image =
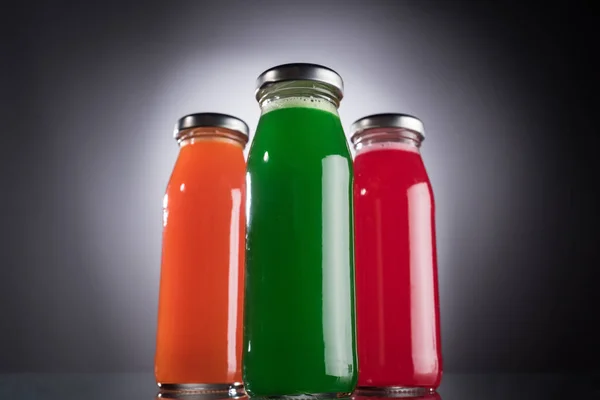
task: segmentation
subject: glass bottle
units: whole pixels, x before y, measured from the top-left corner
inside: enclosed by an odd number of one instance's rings
[[[360,361],[358,387],[362,392],[399,393],[418,393],[438,388],[442,376],[437,261],[435,235],[435,211],[432,187],[420,153],[420,147],[424,137],[423,123],[415,117],[402,114],[379,114],[365,117],[353,123],[351,139],[356,149],[354,167],[355,239],[358,352]]]
[[[163,200],[163,239],[155,366],[156,381],[163,392],[186,391],[232,394],[243,393],[241,370],[242,344],[245,214],[245,162],[243,150],[248,140],[248,127],[243,121],[228,115],[212,113],[200,113],[185,116],[179,120],[175,130],[175,138],[179,144],[180,150]]]
[[[338,113],[344,83],[338,74],[326,67],[310,64],[286,64],[267,70],[258,78],[256,97],[261,109],[260,121],[249,152],[247,172],[248,197],[247,212],[246,275],[243,375],[247,392],[251,397],[319,396],[346,396],[354,389],[357,375],[355,340],[352,192],[353,175],[351,155]]]

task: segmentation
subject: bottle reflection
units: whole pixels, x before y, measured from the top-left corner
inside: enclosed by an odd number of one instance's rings
[[[155,400],[162,400],[166,399],[179,400],[242,400],[249,400],[249,397],[246,395],[230,395],[226,392],[210,393],[176,392],[160,392],[155,396]]]
[[[426,400],[443,400],[439,393],[435,392],[422,392],[420,393],[416,392],[410,393],[392,393],[384,395],[359,394],[355,394],[352,396],[352,400],[395,400],[399,399]]]
[[[442,400],[442,397],[436,392],[419,393],[415,392],[407,393],[392,393],[385,395],[360,394],[353,394],[349,400],[396,400],[400,399],[413,400]],[[238,396],[229,396],[225,393],[205,393],[201,394],[177,392],[170,393],[159,393],[155,398],[155,400],[169,399],[190,400],[228,400],[232,399],[239,400],[251,400],[251,398],[246,395]],[[340,400],[338,399],[331,399],[334,400]]]

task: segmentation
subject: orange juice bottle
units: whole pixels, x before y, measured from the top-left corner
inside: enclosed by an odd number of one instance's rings
[[[244,278],[245,230],[245,163],[243,150],[248,140],[248,126],[241,120],[228,115],[211,113],[186,115],[178,121],[174,135],[181,148],[163,200],[163,239],[155,363],[155,377],[161,392],[191,391],[201,393],[243,394],[241,371]]]

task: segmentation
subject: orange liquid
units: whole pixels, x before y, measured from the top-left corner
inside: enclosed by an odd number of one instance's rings
[[[167,188],[164,200],[163,240],[155,366],[156,381],[163,384],[186,383],[219,384],[241,382],[245,228],[245,164],[242,145],[231,140],[220,138],[197,138],[182,146]]]

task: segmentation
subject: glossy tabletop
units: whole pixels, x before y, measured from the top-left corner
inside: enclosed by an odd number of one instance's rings
[[[449,374],[445,374],[437,396],[425,397],[429,399],[458,400],[550,400],[554,399],[575,400],[584,399],[588,400],[600,399],[600,373],[562,375],[558,374],[541,374],[537,375],[519,374]],[[154,400],[158,398],[158,391],[151,373],[144,374],[0,374],[0,399],[5,400],[126,400]],[[378,397],[369,397],[355,396],[356,400],[382,400]],[[201,397],[184,397],[190,400],[200,400]]]

